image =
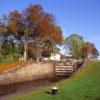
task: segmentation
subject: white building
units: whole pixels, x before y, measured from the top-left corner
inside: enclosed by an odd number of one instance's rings
[[[57,53],[53,54],[51,54],[50,59],[51,60],[56,61],[60,61],[61,59],[61,54]]]
[[[60,61],[61,59],[61,54],[59,53],[55,53],[51,54],[52,55],[48,58],[44,58],[44,60],[49,60],[56,61]]]

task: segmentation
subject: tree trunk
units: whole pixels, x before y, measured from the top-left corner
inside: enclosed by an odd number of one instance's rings
[[[28,47],[28,43],[29,42],[25,41],[24,46],[24,61],[27,61],[27,55]]]
[[[35,57],[36,59],[35,60],[37,64],[39,61],[39,52],[38,47],[36,42],[35,44]]]

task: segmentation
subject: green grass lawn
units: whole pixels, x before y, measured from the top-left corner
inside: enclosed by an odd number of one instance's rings
[[[91,62],[87,64],[85,64],[87,65],[83,67],[77,71],[74,75],[67,79],[57,83],[58,84],[54,84],[54,86],[57,86],[59,90],[58,94],[54,96],[53,97],[50,93],[51,89],[51,86],[44,89],[39,90],[30,94],[24,95],[26,96],[19,97],[15,99],[12,100],[100,100],[100,62]]]

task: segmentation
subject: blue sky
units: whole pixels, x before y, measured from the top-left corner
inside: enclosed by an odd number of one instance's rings
[[[62,27],[64,37],[66,37],[73,33],[76,33],[82,35],[85,39],[85,41],[90,41],[94,43],[99,51],[100,51],[100,0],[3,0],[1,1],[0,2],[0,15],[7,13],[13,10],[18,10],[20,11],[27,7],[28,5],[32,3],[33,4],[38,4],[38,3],[42,5],[45,11],[51,13],[55,16],[56,23]]]

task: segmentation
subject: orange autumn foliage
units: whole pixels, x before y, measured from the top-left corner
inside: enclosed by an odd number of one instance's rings
[[[17,62],[9,64],[0,65],[0,71],[4,71],[8,70],[12,68],[16,68],[16,67],[20,66],[20,67],[28,63],[29,62],[22,61],[18,61],[20,62]]]
[[[17,35],[20,35],[22,31],[22,26],[21,28],[22,23],[21,20],[22,16],[21,13],[15,10],[16,11],[11,12],[8,17],[9,18],[8,29],[10,30],[8,31]]]
[[[93,43],[89,42],[85,42],[87,43],[84,43],[84,45],[82,49],[83,53],[82,51],[83,55],[84,56],[82,57],[87,58],[92,55],[92,56],[96,57],[94,56],[98,56],[98,51]]]

